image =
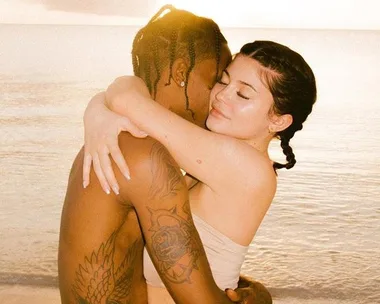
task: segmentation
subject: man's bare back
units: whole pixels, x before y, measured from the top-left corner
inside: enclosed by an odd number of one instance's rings
[[[143,276],[142,263],[144,244],[137,216],[135,210],[131,204],[125,203],[121,197],[105,194],[97,181],[95,174],[91,176],[93,182],[87,189],[83,189],[82,182],[83,148],[77,155],[71,170],[67,192],[62,214],[59,253],[59,279],[62,303],[126,303],[132,298],[134,303],[147,303],[146,292],[146,284]]]

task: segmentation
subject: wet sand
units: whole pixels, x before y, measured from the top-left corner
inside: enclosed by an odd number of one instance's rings
[[[15,285],[0,285],[0,303],[3,304],[61,304],[60,300],[59,291],[57,288],[38,287],[34,287]],[[305,299],[285,298],[283,299],[274,299],[274,304],[333,304],[350,304],[350,302],[340,300],[324,299]],[[355,302],[351,302],[352,304]]]
[[[32,287],[15,285],[2,285],[0,288],[0,303],[3,304],[61,304],[60,299],[59,290],[56,288]]]

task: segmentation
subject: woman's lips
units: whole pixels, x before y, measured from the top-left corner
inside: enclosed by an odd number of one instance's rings
[[[217,109],[213,107],[212,108],[210,112],[210,114],[217,117],[221,117],[226,119],[230,119],[220,111]]]

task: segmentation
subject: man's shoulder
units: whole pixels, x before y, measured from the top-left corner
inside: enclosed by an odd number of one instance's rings
[[[169,191],[168,189],[172,187],[177,187],[182,181],[182,175],[178,165],[164,146],[154,139],[149,137],[142,139],[135,138],[128,134],[119,134],[119,146],[130,170],[131,180],[127,181],[123,179],[121,190],[122,192],[126,191],[126,193],[137,192],[150,196],[151,191],[158,192]],[[123,178],[120,174],[116,179]],[[114,163],[114,170],[116,170]]]
[[[122,132],[119,136],[119,146],[122,153],[124,157],[127,162],[130,169],[136,166],[139,166],[143,164],[148,164],[163,160],[171,157],[167,149],[159,142],[152,137],[140,138],[136,138],[126,132]]]

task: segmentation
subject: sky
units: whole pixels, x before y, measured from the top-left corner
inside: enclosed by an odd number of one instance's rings
[[[338,29],[359,29],[380,30],[380,19],[378,15],[380,11],[380,0],[321,0],[315,1],[303,0],[173,0],[169,2],[179,8],[186,9],[200,15],[212,18],[223,27],[299,28]],[[85,24],[108,25],[142,25],[164,4],[169,3],[163,0],[0,0],[0,23],[45,24]]]

